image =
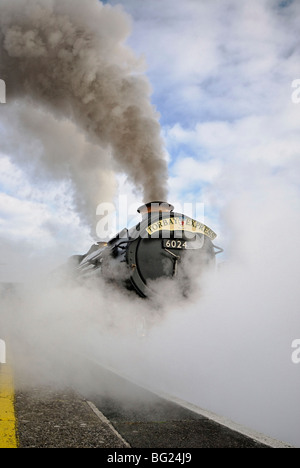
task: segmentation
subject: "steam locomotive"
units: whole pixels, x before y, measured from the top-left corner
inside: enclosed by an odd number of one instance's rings
[[[187,291],[189,282],[189,275],[191,271],[201,271],[215,265],[215,256],[223,250],[213,244],[217,235],[208,227],[202,223],[180,213],[176,213],[173,206],[165,202],[155,201],[142,206],[137,210],[142,216],[142,221],[132,228],[123,230],[116,236],[108,242],[100,242],[92,246],[87,254],[74,257],[76,275],[80,278],[86,278],[99,275],[106,280],[136,292],[142,298],[150,297],[153,293],[155,283],[162,278],[171,278],[179,284],[182,289],[183,294]]]

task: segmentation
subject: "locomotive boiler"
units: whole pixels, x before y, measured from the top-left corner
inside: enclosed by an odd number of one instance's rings
[[[126,228],[108,242],[100,242],[92,246],[87,254],[74,257],[76,274],[80,278],[88,278],[92,276],[100,276],[106,280],[133,291],[143,298],[150,297],[153,293],[155,283],[164,278],[169,278],[177,281],[184,295],[189,287],[190,273],[197,274],[214,265],[216,254],[223,250],[213,244],[217,236],[208,226],[181,213],[174,212],[174,207],[168,203],[157,201],[142,205],[138,210],[142,217],[142,221],[130,229]]]

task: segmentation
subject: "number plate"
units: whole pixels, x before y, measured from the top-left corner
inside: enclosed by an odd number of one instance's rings
[[[163,248],[172,249],[183,250],[187,249],[187,241],[177,239],[169,240],[171,239],[167,239],[163,240]]]

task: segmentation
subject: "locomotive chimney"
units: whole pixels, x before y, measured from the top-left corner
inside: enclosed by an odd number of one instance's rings
[[[149,203],[148,203],[140,207],[137,211],[142,215],[143,219],[150,216],[152,215],[150,214],[174,212],[174,206],[166,202],[158,201],[154,201]]]

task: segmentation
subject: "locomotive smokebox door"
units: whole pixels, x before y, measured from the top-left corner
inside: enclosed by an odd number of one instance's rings
[[[131,282],[140,295],[145,297],[149,295],[150,291],[146,283],[151,280],[155,280],[162,277],[172,277],[174,270],[174,263],[173,258],[165,254],[161,239],[150,239],[147,238],[143,239],[138,239],[129,246],[128,251],[128,262],[132,270]]]
[[[212,240],[217,236],[208,227],[179,213],[174,213],[174,207],[165,202],[153,202],[143,206],[138,210],[144,218],[139,226],[140,230],[138,238],[128,246],[127,257],[127,262],[131,269],[131,283],[140,295],[146,297],[150,295],[149,282],[163,277],[168,278],[176,277],[181,260],[189,259],[198,261],[199,265],[215,260],[215,255]]]

